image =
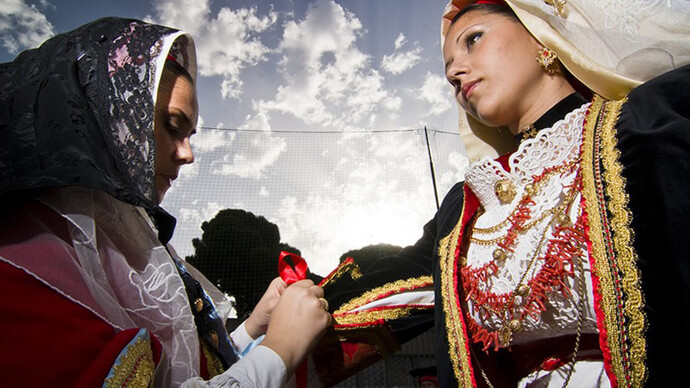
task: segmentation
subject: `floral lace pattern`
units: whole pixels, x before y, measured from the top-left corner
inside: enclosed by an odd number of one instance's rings
[[[168,28],[133,21],[124,27],[120,34],[111,44],[107,61],[111,94],[106,92],[110,125],[111,131],[106,131],[110,136],[121,157],[122,164],[138,189],[147,198],[153,200],[156,196],[153,167],[155,160],[155,145],[153,137],[154,111],[154,104],[157,88],[157,58],[162,55],[164,40],[171,39],[162,33]],[[184,50],[187,39],[179,39],[181,43],[177,43],[177,57]]]

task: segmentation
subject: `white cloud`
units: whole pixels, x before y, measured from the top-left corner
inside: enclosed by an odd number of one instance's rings
[[[398,37],[396,39],[394,44],[395,46],[395,50],[399,50],[406,42],[406,39],[403,33],[400,33]]]
[[[356,42],[365,32],[359,19],[353,14],[331,0],[318,0],[309,6],[304,19],[285,22],[283,40],[278,49],[282,56],[278,69],[286,82],[278,88],[274,101],[262,101],[257,104],[258,109],[265,112],[276,111],[290,114],[310,125],[320,125],[340,129],[368,122],[370,118],[380,107],[380,103],[389,99],[395,100],[392,104],[385,105],[384,109],[398,109],[397,97],[384,87],[382,76],[370,66],[371,58],[357,48]]]
[[[466,155],[460,152],[450,152],[448,155],[448,163],[450,168],[439,178],[439,186],[450,188],[456,183],[464,180],[465,174],[469,166],[469,161]]]
[[[226,131],[220,130],[206,130],[203,128],[199,128],[197,134],[192,137],[191,141],[193,150],[196,152],[211,152],[221,147],[226,148],[231,147],[237,135],[235,131],[227,130]],[[222,124],[219,124],[218,128],[222,128]]]
[[[54,29],[52,25],[35,5],[26,5],[23,0],[4,0],[0,2],[0,43],[8,52],[13,54],[22,50],[35,47],[50,37],[54,35]],[[47,7],[51,5],[46,2],[41,2],[42,7]]]
[[[242,72],[245,68],[256,65],[267,60],[267,54],[272,51],[263,44],[257,35],[274,25],[277,19],[277,14],[271,10],[267,16],[258,17],[256,7],[235,9],[222,7],[215,16],[211,14],[208,0],[160,0],[154,5],[157,12],[156,21],[191,33],[195,40],[197,51],[199,71],[202,76],[222,76],[221,93],[224,98],[239,98],[243,90]]]
[[[397,75],[411,68],[420,63],[422,59],[421,55],[422,49],[416,42],[412,50],[401,52],[399,51],[407,42],[405,37],[401,32],[394,42],[395,47],[395,51],[393,54],[384,56],[381,62],[381,68],[385,71],[392,74]]]
[[[244,124],[239,127],[243,130],[250,130],[254,132],[241,132],[243,135],[236,145],[232,147],[232,152],[224,157],[222,161],[214,162],[214,172],[223,175],[232,175],[244,178],[260,179],[266,170],[272,166],[283,152],[288,148],[284,139],[272,135],[270,131],[269,115],[261,108],[253,115],[248,115]]]
[[[284,139],[272,136],[269,132],[244,132],[244,136],[240,136],[236,139],[235,144],[228,153],[220,160],[216,160],[211,163],[211,170],[213,174],[226,175],[231,175],[244,178],[260,179],[266,170],[275,163],[278,158],[287,148],[287,146]]]
[[[274,221],[280,226],[282,240],[300,248],[314,272],[324,275],[334,268],[340,255],[348,250],[379,243],[386,243],[404,246],[414,243],[421,236],[421,227],[433,214],[435,207],[427,160],[418,136],[414,135],[391,136],[387,135],[366,135],[348,134],[339,139],[338,148],[344,152],[332,174],[338,181],[328,180],[314,185],[311,192],[304,198],[284,197],[280,204],[279,214]],[[362,148],[363,140],[367,146]]]
[[[450,89],[448,84],[444,77],[427,72],[423,86],[418,90],[417,99],[430,103],[431,107],[427,115],[437,115],[445,112],[453,108],[453,104],[451,102],[453,98],[449,91]]]
[[[199,200],[191,202],[192,208],[180,208],[179,212],[179,216],[184,224],[191,225],[196,225],[200,226],[204,221],[212,219],[219,211],[226,208],[215,202],[208,202],[203,205],[203,207],[199,207]]]

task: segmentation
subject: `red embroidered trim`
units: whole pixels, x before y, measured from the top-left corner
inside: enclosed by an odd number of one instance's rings
[[[614,373],[609,373],[612,369],[611,351],[607,341],[608,333],[606,329],[604,312],[601,307],[603,297],[601,293],[600,278],[596,275],[596,271],[590,271],[592,282],[594,301],[594,308],[597,319],[597,326],[599,333],[599,338],[600,346],[606,371],[612,387],[618,386],[616,377]],[[587,251],[590,264],[590,268],[595,268],[595,259],[592,253],[592,245],[590,237],[591,233],[588,220],[586,203],[583,196],[581,202],[583,218],[585,224],[584,229],[587,245]]]

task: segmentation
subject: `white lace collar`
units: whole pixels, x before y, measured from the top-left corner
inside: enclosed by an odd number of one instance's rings
[[[545,170],[572,161],[578,157],[581,142],[582,126],[589,103],[587,103],[567,114],[563,119],[557,122],[551,127],[539,131],[536,137],[522,142],[515,153],[509,157],[509,164],[510,172],[505,171],[498,161],[485,157],[471,165],[466,175],[466,182],[477,197],[485,211],[492,209],[500,211],[514,208],[513,202],[519,199],[521,191],[533,176],[541,174]],[[501,204],[495,194],[494,188],[497,181],[506,179],[512,182],[519,192],[514,201],[507,203]]]

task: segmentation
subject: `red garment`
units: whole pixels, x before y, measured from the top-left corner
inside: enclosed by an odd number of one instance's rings
[[[3,385],[14,387],[31,386],[60,387],[101,387],[116,358],[137,333],[138,329],[119,331],[87,309],[56,292],[24,271],[0,259],[0,294],[5,295],[0,300],[0,328],[2,348],[0,355],[0,370]],[[160,359],[160,343],[151,336],[155,363]]]

